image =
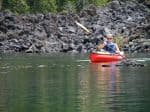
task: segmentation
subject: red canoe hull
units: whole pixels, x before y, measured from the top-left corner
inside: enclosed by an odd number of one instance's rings
[[[106,62],[119,61],[123,59],[123,56],[122,56],[118,54],[112,54],[114,55],[110,54],[100,54],[96,53],[92,53],[91,52],[90,57],[91,62]]]

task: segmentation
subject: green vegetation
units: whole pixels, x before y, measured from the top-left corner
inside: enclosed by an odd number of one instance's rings
[[[124,44],[124,39],[121,35],[117,35],[114,39],[114,42],[117,43],[119,48],[122,48]]]
[[[97,6],[103,6],[107,4],[109,2],[113,0],[0,0],[0,10],[9,10],[15,13],[19,13],[17,14],[24,13],[38,13],[55,12],[60,12],[65,11],[70,12],[68,11],[74,12],[78,12],[85,8],[91,4],[93,4]],[[150,3],[150,0],[138,0],[136,1]],[[124,1],[126,0],[122,0],[120,1]],[[129,1],[131,0],[127,0]]]
[[[9,10],[15,13],[19,13],[17,14],[24,13],[38,13],[55,12],[60,12],[65,11],[69,12],[69,11],[73,12],[77,12],[90,5],[91,4],[93,4],[99,6],[107,4],[107,3],[112,0],[0,0],[0,10]]]

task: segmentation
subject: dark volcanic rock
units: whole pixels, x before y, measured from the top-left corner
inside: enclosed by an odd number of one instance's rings
[[[128,60],[123,60],[121,63],[116,65],[116,66],[120,66],[131,67],[144,67],[145,65],[136,61],[137,60],[126,59]]]
[[[115,0],[111,2],[105,7],[101,8],[96,7],[92,5],[78,14],[69,13],[67,14],[62,13],[56,14],[46,13],[48,14],[35,14],[19,15],[15,15],[10,12],[0,12],[0,52],[16,52],[39,53],[63,52],[81,53],[82,52],[87,53],[85,52],[90,52],[95,49],[96,45],[103,40],[103,36],[107,33],[106,29],[109,29],[115,36],[121,35],[125,39],[127,36],[129,43],[127,41],[123,48],[125,50],[133,52],[150,52],[150,11],[148,3],[145,2],[129,1],[120,2],[119,0]],[[85,26],[90,30],[91,34],[89,34],[80,27],[75,24],[75,20],[79,22]]]

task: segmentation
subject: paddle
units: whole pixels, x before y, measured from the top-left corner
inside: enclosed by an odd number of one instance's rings
[[[91,33],[85,26],[80,23],[76,21],[75,22],[76,24],[83,29],[88,33]]]

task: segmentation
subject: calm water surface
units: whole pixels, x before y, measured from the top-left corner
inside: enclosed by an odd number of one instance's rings
[[[9,56],[5,55],[1,55],[0,62],[0,112],[150,112],[150,57],[145,55],[146,56],[130,56],[133,58],[145,64],[145,67],[116,67],[113,62],[109,67],[103,67],[103,64],[93,64],[88,61],[88,55],[79,55],[55,54],[53,55],[13,55]]]

